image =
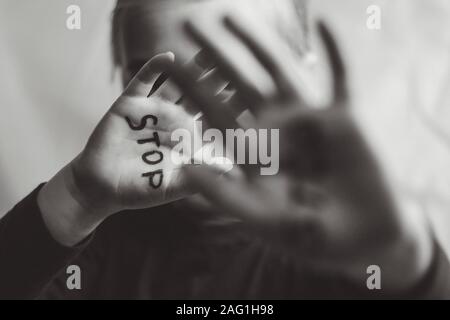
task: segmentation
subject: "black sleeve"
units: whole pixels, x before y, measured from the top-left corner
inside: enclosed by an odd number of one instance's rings
[[[37,203],[37,194],[43,185],[41,185],[20,202],[0,220],[0,299],[35,299],[61,270],[85,248],[90,241],[91,237],[75,247],[65,247],[53,239],[44,222]]]

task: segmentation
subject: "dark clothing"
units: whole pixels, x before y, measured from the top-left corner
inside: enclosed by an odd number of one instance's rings
[[[132,299],[246,299],[351,298],[450,298],[450,265],[437,244],[432,266],[423,281],[409,292],[390,297],[381,290],[368,290],[365,282],[355,285],[335,275],[319,273],[308,269],[300,262],[285,255],[269,245],[252,238],[239,231],[239,224],[212,225],[209,213],[192,208],[185,200],[151,209],[125,212],[107,219],[90,237],[74,248],[67,248],[57,243],[49,233],[41,216],[36,199],[39,187],[13,208],[0,222],[0,298],[79,299],[119,298]],[[69,290],[65,282],[70,275],[65,272],[68,265],[78,265],[81,270],[81,290]]]

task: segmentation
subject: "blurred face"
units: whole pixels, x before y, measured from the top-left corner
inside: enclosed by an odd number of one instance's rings
[[[121,32],[119,36],[123,84],[127,83],[146,61],[156,54],[168,51],[174,52],[178,61],[186,61],[192,58],[200,49],[190,42],[183,31],[182,22],[188,19],[197,24],[229,54],[235,57],[234,61],[242,62],[246,73],[250,75],[257,75],[262,72],[244,49],[223,27],[220,22],[220,17],[226,14],[237,14],[247,21],[253,21],[258,33],[264,33],[264,28],[274,24],[274,17],[281,18],[296,19],[295,10],[290,1],[243,0],[239,1],[219,0],[166,0],[162,1],[156,0],[150,0],[127,10],[123,18],[120,22],[120,28]]]

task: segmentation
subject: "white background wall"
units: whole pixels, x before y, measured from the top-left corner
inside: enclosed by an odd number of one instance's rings
[[[112,82],[112,67],[109,48],[109,21],[113,1],[23,0],[0,0],[0,192],[0,213],[6,211],[41,182],[46,181],[81,150],[89,134],[113,100],[115,91]],[[82,9],[82,29],[78,31],[69,31],[66,27],[66,9],[69,4],[79,4]]]
[[[324,17],[332,26],[340,41],[349,69],[354,101],[354,111],[396,188],[397,192],[410,202],[423,207],[434,221],[442,241],[450,248],[450,91],[450,1],[444,0],[311,0],[313,15]],[[110,17],[114,0],[91,1],[87,0],[0,0],[0,216],[8,210],[42,181],[46,181],[81,150],[89,134],[113,100],[119,89],[118,81],[113,81],[113,70],[110,58]],[[70,31],[65,28],[66,9],[69,4],[78,4],[82,10],[82,31]],[[382,28],[379,32],[366,29],[366,8],[372,3],[382,8]],[[428,121],[434,123],[431,130],[424,124]]]

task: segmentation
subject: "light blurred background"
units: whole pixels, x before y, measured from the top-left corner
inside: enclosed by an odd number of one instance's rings
[[[450,0],[310,0],[312,19],[320,17],[328,21],[339,39],[349,69],[355,114],[378,155],[398,195],[408,204],[426,212],[430,217],[443,244],[450,254],[450,17]],[[90,133],[120,91],[120,79],[115,75],[110,52],[110,22],[115,0],[90,1],[86,0],[0,0],[0,217],[40,183],[46,181],[81,151]],[[82,12],[82,30],[71,30],[66,29],[66,9],[71,4],[80,5]],[[370,31],[366,26],[367,15],[366,10],[369,5],[379,5],[382,11],[382,29]]]

